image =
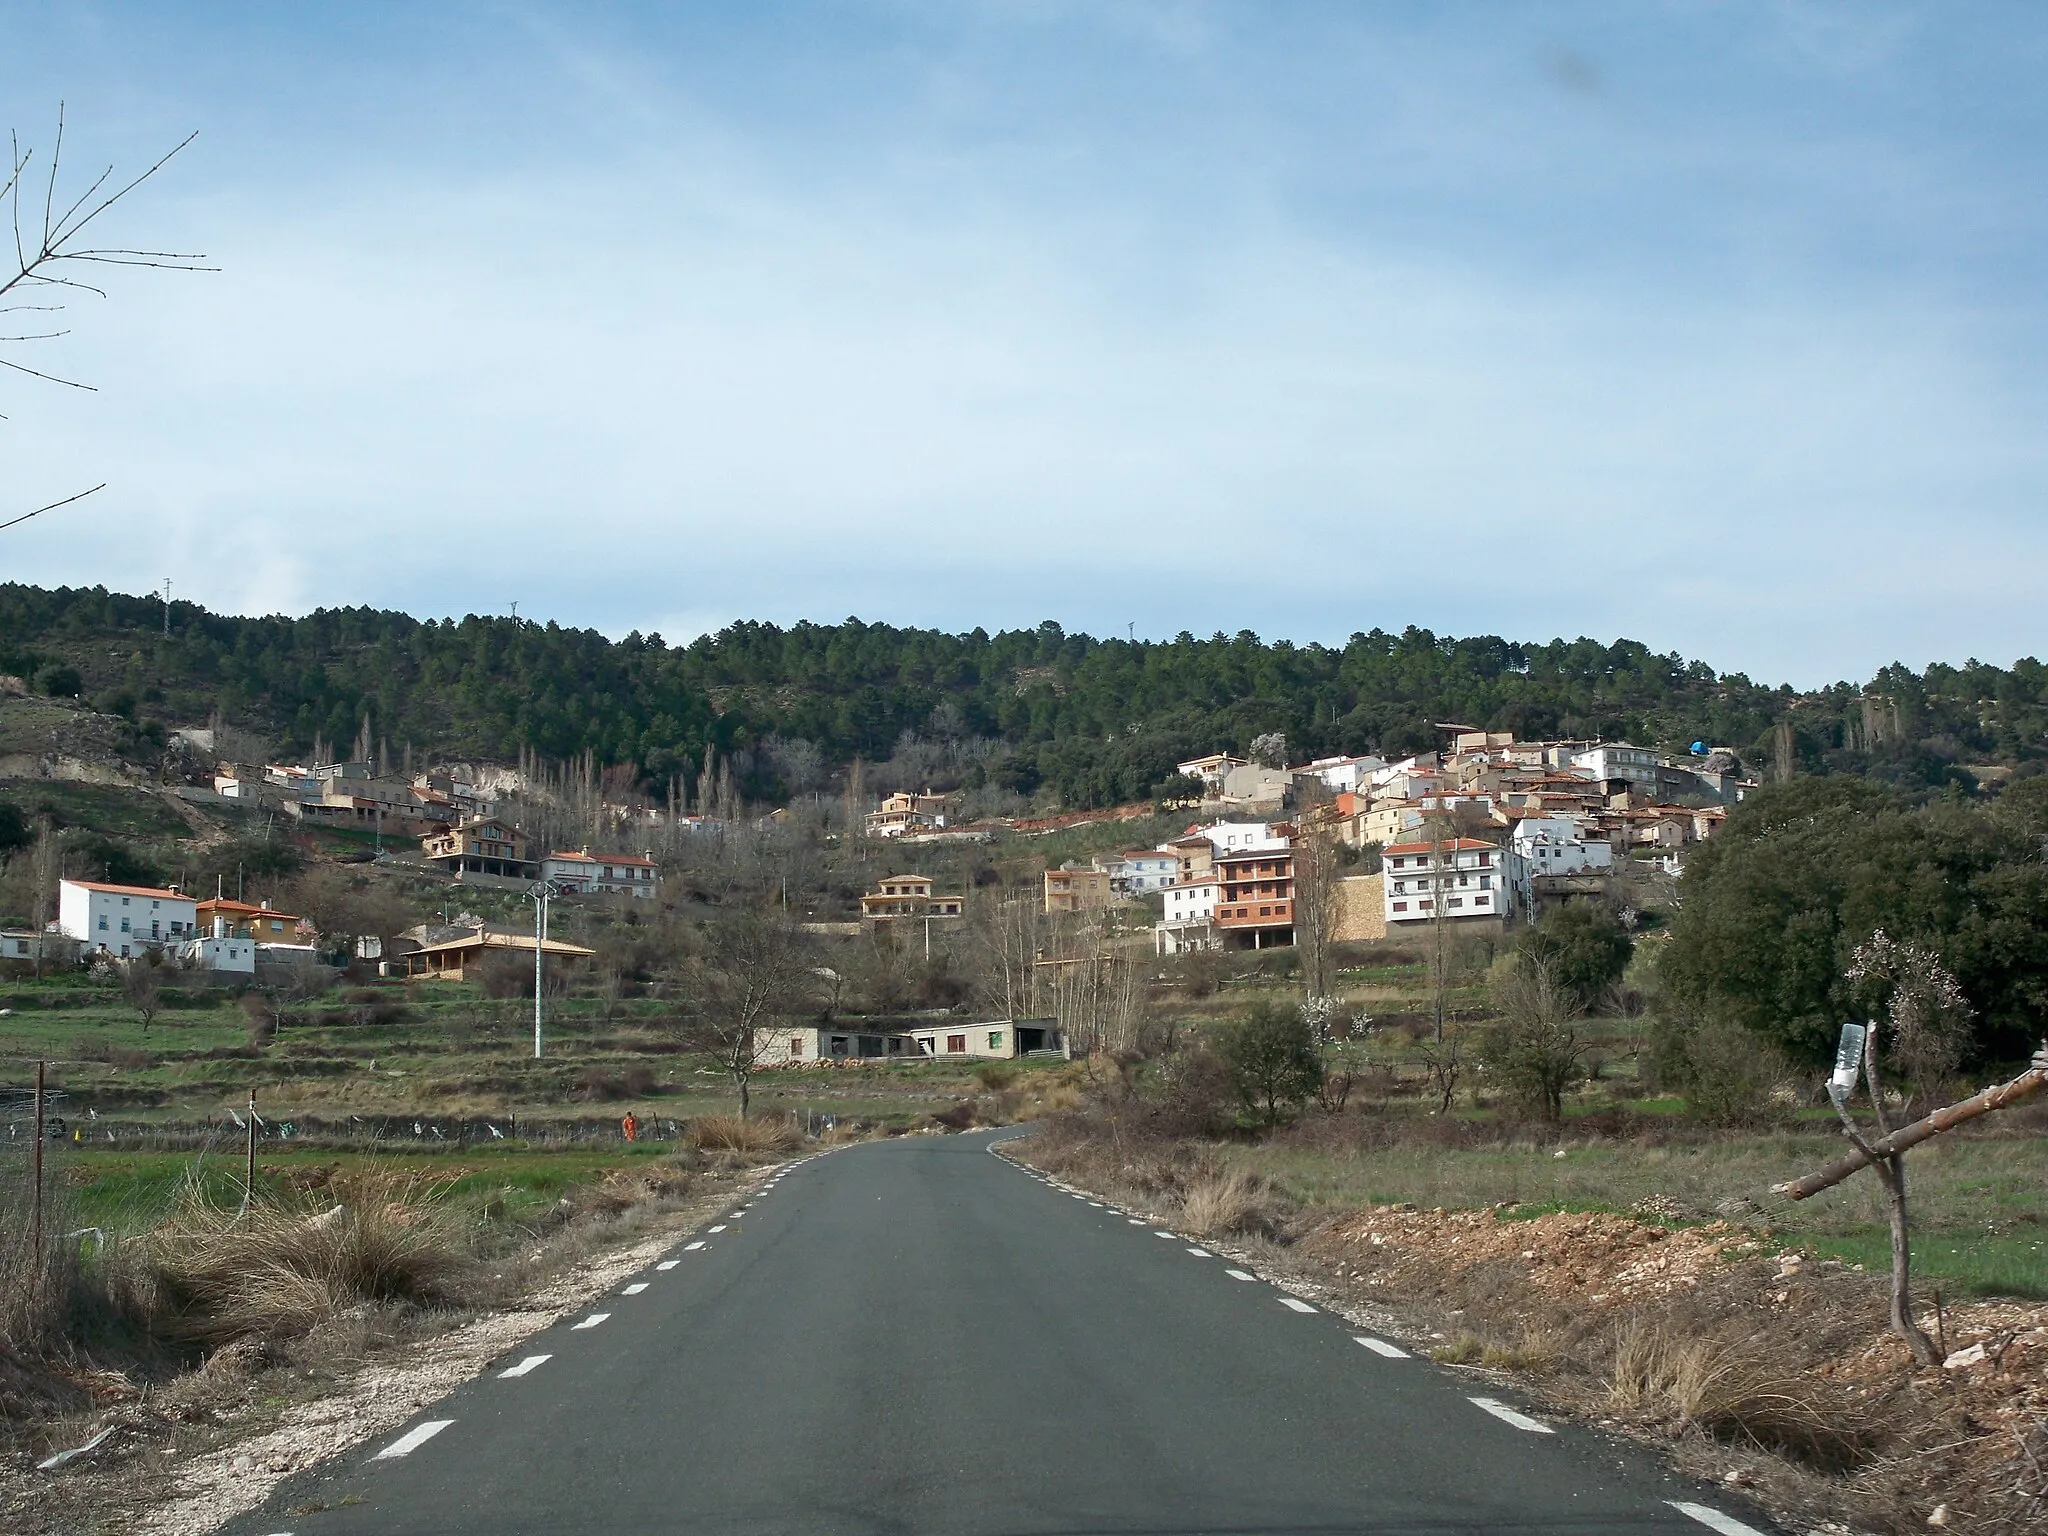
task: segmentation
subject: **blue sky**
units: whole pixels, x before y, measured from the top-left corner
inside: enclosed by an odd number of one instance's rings
[[[0,7],[0,101],[24,141],[44,146],[61,97],[76,162],[142,163],[195,127],[201,137],[114,225],[123,240],[205,250],[217,274],[123,274],[32,359],[97,385],[94,395],[0,377],[0,506],[16,511],[107,479],[94,504],[0,535],[0,574],[142,591],[168,575],[179,595],[240,612],[365,603],[429,614],[498,611],[681,639],[739,617],[1001,626],[1051,619],[1096,633],[1238,630],[1328,642],[1373,625],[1524,637],[1626,635],[1775,682],[1861,677],[1885,663],[2037,654],[2048,565],[2048,313],[2042,280],[2048,14],[2038,7],[1618,0],[1610,5],[955,3],[889,4]]]

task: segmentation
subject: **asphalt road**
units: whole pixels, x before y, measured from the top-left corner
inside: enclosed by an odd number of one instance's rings
[[[993,1155],[988,1133],[858,1145],[793,1164],[739,1215],[722,1217],[590,1309],[540,1334],[392,1435],[282,1484],[264,1510],[230,1523],[233,1536],[624,1536],[628,1533],[711,1532],[747,1536],[1024,1536],[1028,1533],[1635,1533],[1763,1530],[1752,1514],[1733,1520],[1711,1494],[1662,1472],[1648,1454],[1585,1430],[1546,1424],[1479,1378],[1363,1344],[1360,1331],[1175,1236],[1068,1193]]]

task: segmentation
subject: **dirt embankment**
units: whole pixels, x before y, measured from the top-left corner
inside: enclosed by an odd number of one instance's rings
[[[1569,1415],[1665,1445],[1680,1469],[1747,1492],[1781,1516],[1889,1532],[1946,1528],[2001,1533],[2048,1530],[2048,1306],[1998,1301],[1952,1302],[1923,1320],[1941,1335],[1946,1365],[1922,1371],[1888,1328],[1885,1281],[1846,1265],[1776,1248],[1766,1233],[1727,1223],[1673,1226],[1653,1216],[1384,1207],[1311,1215],[1289,1209],[1271,1189],[1248,1195],[1244,1178],[1188,1144],[1142,1150],[1054,1138],[1012,1144],[1012,1153],[1229,1246],[1234,1228],[1241,1256],[1277,1281],[1462,1370],[1499,1373]],[[1214,1210],[1238,1212],[1216,1230]]]

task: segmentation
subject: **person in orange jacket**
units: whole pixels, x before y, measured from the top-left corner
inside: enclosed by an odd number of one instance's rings
[[[635,1114],[629,1110],[623,1118],[621,1125],[623,1137],[627,1142],[636,1142],[639,1123]]]

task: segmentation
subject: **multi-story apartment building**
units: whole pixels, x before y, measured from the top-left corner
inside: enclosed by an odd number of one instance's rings
[[[1219,851],[1215,862],[1217,889],[1215,926],[1224,946],[1260,948],[1292,943],[1294,918],[1294,875],[1292,846],[1284,845]]]
[[[1485,920],[1498,922],[1527,913],[1531,899],[1525,863],[1516,853],[1475,838],[1444,839],[1393,843],[1383,848],[1384,906],[1388,927],[1434,920],[1440,913],[1446,920]]]
[[[1218,947],[1215,916],[1220,886],[1219,877],[1213,872],[1166,887],[1162,892],[1163,917],[1155,926],[1155,950],[1161,955]]]

